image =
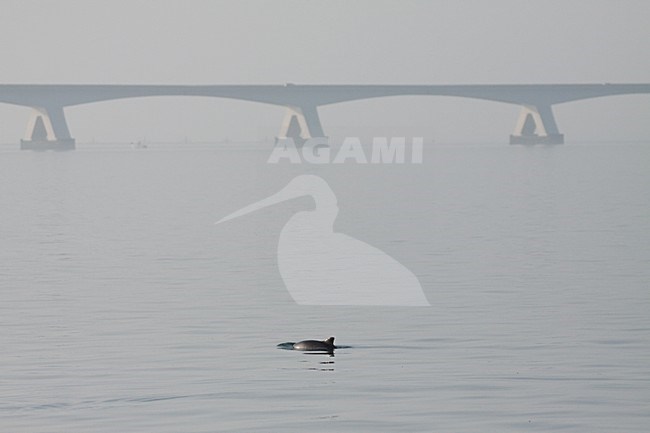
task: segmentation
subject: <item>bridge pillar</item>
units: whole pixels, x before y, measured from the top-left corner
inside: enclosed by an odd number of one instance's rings
[[[520,113],[514,132],[510,137],[510,144],[564,144],[564,135],[559,133],[555,119],[550,105],[524,105]]]
[[[55,106],[53,107],[35,107],[29,120],[25,136],[21,141],[21,149],[26,150],[73,150],[75,147],[75,140],[70,135],[62,106]]]
[[[293,106],[288,106],[277,140],[288,138],[292,138],[296,145],[302,145],[308,138],[325,137],[316,106],[303,106],[299,107]]]

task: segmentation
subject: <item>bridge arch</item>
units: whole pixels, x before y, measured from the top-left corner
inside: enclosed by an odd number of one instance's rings
[[[475,141],[487,139],[497,141],[504,131],[512,128],[512,121],[516,116],[518,107],[512,104],[455,96],[419,95],[391,95],[391,96],[363,99],[322,106],[318,109],[326,128],[337,127],[333,131],[333,137],[337,133],[343,136],[364,136],[368,134],[375,136],[394,135],[423,136],[426,142],[453,142],[459,140],[452,131],[462,131],[460,140]],[[379,118],[391,118],[390,125],[373,120],[375,116]]]
[[[567,134],[585,141],[593,142],[608,140],[614,135],[618,136],[622,140],[630,140],[635,141],[641,138],[650,139],[650,94],[630,94],[628,95],[616,95],[606,98],[597,98],[581,100],[559,105],[554,108],[558,116],[562,121],[562,127]]]
[[[273,125],[279,123],[284,111],[283,107],[270,104],[256,104],[251,101],[207,96],[194,96],[162,95],[115,99],[77,105],[66,108],[66,116],[71,129],[79,136],[83,135],[88,139],[107,142],[121,139],[115,131],[123,128],[133,131],[133,140],[161,141],[190,139],[196,141],[225,140],[238,134],[248,141],[264,137],[271,139],[275,132],[260,130],[259,125]],[[80,126],[91,125],[86,131],[80,131]]]

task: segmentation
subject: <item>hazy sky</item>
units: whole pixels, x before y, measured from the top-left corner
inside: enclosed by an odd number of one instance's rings
[[[165,0],[57,1],[0,0],[0,83],[134,83],[191,84],[252,83],[561,83],[650,82],[650,4],[647,0],[441,1],[169,1]],[[283,114],[282,108],[238,101],[196,98],[147,98],[91,104],[66,109],[71,134],[79,140],[181,139],[255,138],[276,133]],[[341,128],[347,132],[375,125],[394,124],[409,129],[415,135],[430,135],[441,141],[506,140],[514,126],[518,107],[468,99],[431,97],[401,97],[341,104],[320,108],[325,131]],[[555,106],[558,125],[569,141],[600,139],[650,139],[650,95],[598,99]],[[0,142],[15,142],[22,136],[29,109],[0,104]]]

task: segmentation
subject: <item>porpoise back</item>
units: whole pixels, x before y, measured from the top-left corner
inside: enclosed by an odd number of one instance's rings
[[[335,337],[331,337],[326,340],[322,341],[314,340],[306,340],[298,342],[292,345],[295,350],[310,351],[333,351],[336,347],[334,344]]]

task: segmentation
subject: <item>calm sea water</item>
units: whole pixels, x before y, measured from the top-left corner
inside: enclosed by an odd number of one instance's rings
[[[76,152],[38,153],[3,149],[0,155],[0,430],[4,432],[263,432],[388,431],[519,432],[524,431],[647,432],[650,421],[650,143],[551,146],[462,145],[425,147],[423,165],[268,165],[269,145],[155,146],[140,150],[117,146],[80,146]],[[284,286],[275,261],[279,231],[294,213],[314,207],[310,198],[296,199],[217,226],[212,223],[229,213],[280,190],[290,179],[305,172],[324,177],[338,196],[340,210],[335,229],[375,246],[401,262],[417,275],[432,307],[319,307],[295,305]],[[337,350],[334,357],[276,349],[278,343],[331,336],[350,348]]]

